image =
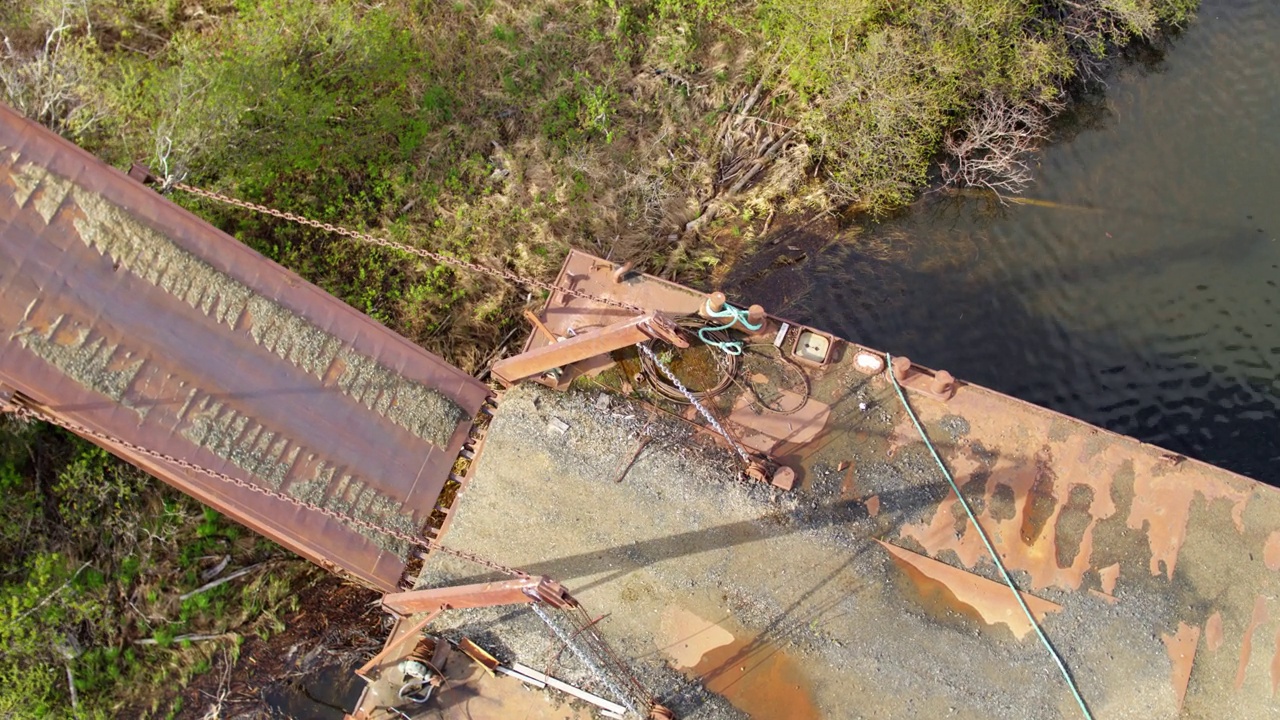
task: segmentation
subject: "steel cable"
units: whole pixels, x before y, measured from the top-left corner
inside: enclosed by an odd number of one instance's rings
[[[1027,604],[969,503],[919,421],[893,371],[892,357],[886,353],[887,372],[900,400],[912,422],[962,507],[986,548],[991,558],[1030,624],[1053,659],[1086,720],[1094,719],[1074,679],[1060,654],[1050,641]]]

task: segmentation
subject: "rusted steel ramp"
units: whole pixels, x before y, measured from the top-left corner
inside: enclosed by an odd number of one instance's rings
[[[107,449],[328,569],[343,572],[377,589],[397,590],[409,558],[408,544],[357,530],[322,513],[181,467],[184,461],[326,508],[411,534],[421,533],[489,391],[486,387],[71,144],[0,105],[0,381],[55,417],[176,458],[174,463],[105,442]]]

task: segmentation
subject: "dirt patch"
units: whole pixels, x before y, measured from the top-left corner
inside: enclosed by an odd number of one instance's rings
[[[215,717],[251,720],[296,717],[341,719],[352,707],[363,683],[351,671],[379,649],[386,632],[383,615],[377,607],[378,593],[315,570],[310,577],[312,584],[298,588],[298,609],[282,618],[284,630],[265,638],[245,637],[237,658],[233,653],[223,653],[209,672],[202,674],[173,698],[181,703],[175,717],[181,720]]]

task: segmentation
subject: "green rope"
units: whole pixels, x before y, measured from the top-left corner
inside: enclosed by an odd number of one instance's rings
[[[708,302],[702,310],[709,318],[728,319],[727,324],[716,326],[699,328],[697,334],[704,343],[718,348],[730,355],[742,355],[744,348],[742,341],[720,341],[711,337],[711,333],[728,330],[739,324],[751,331],[758,331],[763,327],[763,323],[752,324],[748,318],[748,311],[725,303],[722,310],[712,310]]]
[[[1044,632],[1025,602],[985,531],[979,523],[978,519],[927,434],[910,405],[904,392],[892,370],[892,357],[886,353],[888,375],[903,405],[917,430],[978,533],[996,566],[1043,644],[1054,660],[1084,716],[1088,720],[1094,720],[1092,715],[1065,663]]]

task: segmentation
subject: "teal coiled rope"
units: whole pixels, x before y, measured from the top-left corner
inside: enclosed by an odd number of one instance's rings
[[[739,323],[748,330],[753,332],[758,331],[763,327],[763,322],[754,324],[749,321],[747,310],[734,307],[726,302],[721,310],[711,310],[709,303],[702,308],[707,317],[717,319],[728,320],[722,325],[699,328],[697,332],[698,336],[705,344],[715,347],[730,355],[742,355],[744,348],[742,341],[721,341],[711,337],[711,333],[719,331],[729,330]]]
[[[1061,656],[1052,644],[1028,607],[982,526],[927,434],[910,405],[904,392],[892,370],[892,357],[886,352],[886,371],[906,411],[924,442],[962,506],[972,524],[978,533],[997,568],[1043,644],[1052,657],[1066,682],[1068,687],[1086,719],[1093,720],[1093,716]]]

